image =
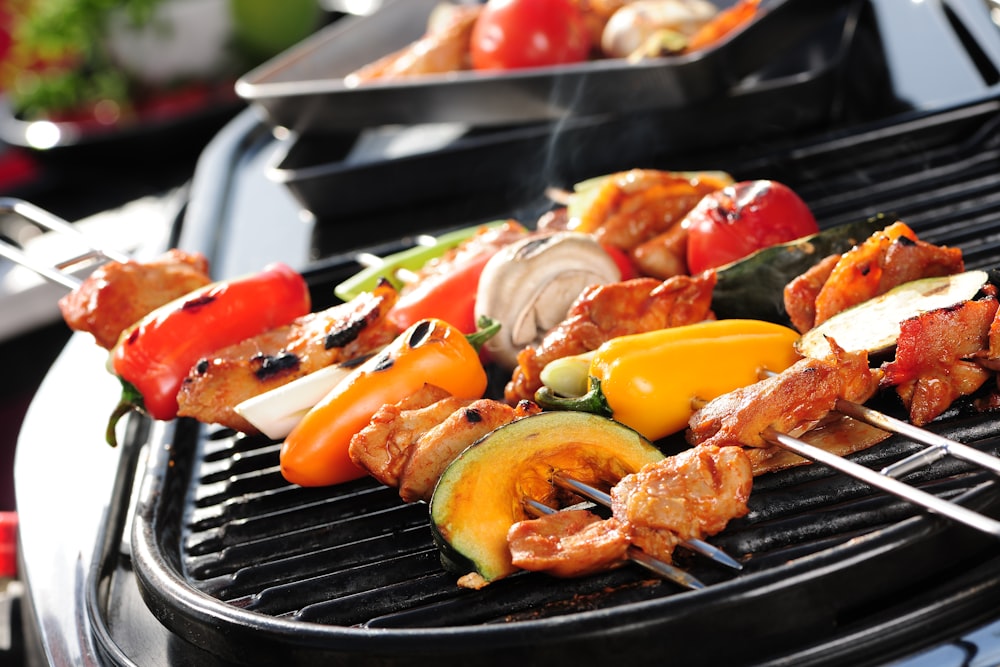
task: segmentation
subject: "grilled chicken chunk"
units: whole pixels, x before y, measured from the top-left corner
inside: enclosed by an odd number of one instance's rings
[[[618,566],[627,556],[628,546],[635,546],[652,556],[670,563],[675,546],[688,539],[701,539],[722,531],[730,520],[746,515],[753,479],[750,461],[741,448],[707,446],[693,448],[643,467],[639,472],[625,476],[611,488],[612,517],[604,520],[585,510],[568,510],[516,523],[508,533],[508,543],[514,564],[523,569],[546,572],[561,577],[581,576]]]
[[[456,398],[436,386],[426,384],[422,390],[398,403],[383,406],[363,429],[352,438],[349,448],[351,460],[385,485],[398,488],[402,499],[407,502],[428,500],[439,477],[450,462],[466,448],[488,433],[505,424],[540,411],[539,405],[526,401],[512,407],[502,402],[489,399],[470,400]]]
[[[192,417],[205,423],[214,423],[246,433],[257,433],[256,429],[233,409],[239,403],[322,368],[361,357],[376,351],[393,340],[400,333],[385,317],[397,299],[397,291],[384,281],[371,292],[367,292],[348,302],[299,318],[290,325],[277,328],[215,352],[195,365],[185,379],[178,394],[179,416]]]
[[[662,282],[651,278],[641,278],[587,288],[570,307],[566,319],[546,334],[540,344],[526,348],[518,354],[518,365],[505,388],[505,400],[514,405],[521,400],[533,400],[535,392],[542,386],[540,375],[545,366],[553,360],[593,350],[614,337],[688,324],[714,318],[711,308],[712,291],[715,285],[715,272],[707,272],[699,276],[677,276]]]
[[[957,398],[974,393],[990,378],[992,372],[976,362],[976,357],[985,354],[989,348],[990,331],[998,311],[998,301],[991,297],[964,303],[956,307],[939,309],[923,313],[901,323],[895,359],[881,366],[884,373],[881,383],[882,387],[894,387],[908,409],[911,422],[919,427],[928,423],[945,411]]]
[[[933,245],[918,239],[914,231],[902,222],[895,222],[840,256],[832,266],[827,260],[789,284],[784,293],[785,307],[797,329],[804,332],[844,310],[888,291],[892,288],[915,279],[955,274],[965,270],[961,249]]]
[[[60,299],[59,306],[62,315],[70,329],[91,333],[100,347],[111,349],[116,343],[124,330],[157,308],[211,282],[207,260],[204,255],[173,249],[150,261],[109,262],[94,270],[79,287]]]
[[[385,405],[374,414],[368,425],[352,437],[349,449],[349,455],[352,461],[386,486],[399,487],[400,474],[407,461],[409,450],[422,435],[439,424],[455,411],[473,401],[452,396],[446,391],[434,385],[425,384],[422,389],[398,403]]]
[[[799,436],[817,425],[834,409],[837,398],[864,404],[878,389],[880,373],[869,368],[867,353],[846,352],[830,339],[832,353],[825,359],[803,358],[781,373],[713,399],[691,416],[686,438],[692,445],[715,446],[737,445],[755,448],[766,448],[770,446],[761,435],[768,427],[793,436]]]
[[[447,11],[433,16],[425,36],[405,47],[362,67],[345,77],[345,85],[352,86],[374,80],[390,80],[423,74],[441,73],[469,69],[469,44],[474,24],[482,9],[480,5],[456,5],[448,7]]]
[[[606,570],[624,564],[630,544],[628,532],[622,523],[614,519],[604,519],[587,510],[565,510],[534,519],[526,520],[515,523],[508,532],[507,539],[513,565],[525,570],[544,571],[554,576],[567,578],[583,576]]]
[[[841,258],[841,255],[829,255],[802,274],[796,277],[785,286],[783,293],[784,305],[792,324],[799,332],[804,333],[812,329],[816,321],[816,300]]]
[[[611,491],[613,516],[626,524],[632,543],[651,555],[669,563],[676,545],[688,539],[700,539],[721,532],[730,520],[746,515],[753,480],[751,463],[741,448],[706,445],[690,449],[657,463],[648,465],[638,472],[623,478]]]
[[[399,484],[400,497],[406,502],[429,501],[435,485],[447,466],[465,449],[485,435],[506,424],[541,411],[538,405],[529,401],[521,401],[515,408],[497,400],[480,399],[454,411],[439,424],[423,434],[413,443],[401,473]]]

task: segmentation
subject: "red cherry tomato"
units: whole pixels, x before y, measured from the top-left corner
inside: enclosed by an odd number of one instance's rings
[[[473,29],[470,45],[470,52],[473,68],[483,70],[504,70],[579,62],[586,59],[590,50],[590,39],[583,16],[571,0],[488,0]]]
[[[774,181],[758,180],[735,183],[707,195],[687,215],[682,224],[688,230],[687,257],[689,271],[694,274],[738,260],[760,249],[816,233],[819,228],[809,207],[789,187]]]

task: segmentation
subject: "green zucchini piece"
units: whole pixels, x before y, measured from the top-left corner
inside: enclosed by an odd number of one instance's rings
[[[894,346],[899,335],[901,323],[907,319],[929,311],[956,305],[975,298],[989,281],[990,276],[986,271],[974,270],[948,276],[919,279],[899,286],[883,294],[838,313],[803,335],[796,343],[796,350],[804,356],[819,358],[826,356],[830,349],[825,337],[830,337],[842,348],[848,351],[866,351],[870,354],[881,352]]]
[[[814,235],[759,250],[745,258],[717,269],[717,283],[713,292],[712,308],[719,319],[761,319],[788,326],[792,324],[784,308],[784,288],[792,280],[831,254],[842,254],[890,224],[885,216],[876,216],[869,219],[845,224],[823,230]]]
[[[449,465],[438,481],[430,502],[432,532],[445,568],[460,575],[476,573],[489,583],[515,572],[505,537],[512,524],[528,517],[523,507],[523,499],[530,498],[554,507],[557,492],[551,481],[553,472],[559,471],[577,480],[598,486],[614,484],[622,477],[665,457],[654,445],[630,428],[607,418],[587,413],[566,411],[540,413],[500,427],[470,446]]]
[[[346,302],[365,292],[374,290],[380,278],[386,278],[399,290],[404,284],[395,276],[398,269],[417,271],[430,260],[439,257],[471,237],[484,227],[495,227],[504,224],[507,220],[498,220],[449,232],[436,237],[432,245],[418,245],[385,257],[376,265],[367,267],[336,286],[334,292],[337,297]]]

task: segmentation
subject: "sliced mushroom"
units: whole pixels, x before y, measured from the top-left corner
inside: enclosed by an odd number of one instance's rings
[[[705,0],[636,0],[617,10],[608,21],[602,34],[601,44],[602,52],[609,57],[628,57],[636,52],[658,33],[669,31],[682,41],[715,16],[718,10],[714,4]]]
[[[564,319],[572,302],[587,286],[620,281],[621,275],[618,266],[593,237],[587,234],[566,231],[534,235],[504,248],[487,263],[479,281],[476,302],[476,317],[488,316],[501,324],[500,331],[485,346],[494,361],[508,369],[517,365],[517,352],[541,339],[544,334]]]

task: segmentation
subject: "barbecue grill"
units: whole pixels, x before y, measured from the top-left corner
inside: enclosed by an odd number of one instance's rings
[[[114,380],[100,375],[104,359],[89,339],[75,335],[44,383],[22,429],[16,472],[29,636],[34,654],[49,663],[100,665],[339,664],[362,665],[632,663],[803,665],[913,663],[926,658],[956,664],[1000,663],[996,601],[1000,592],[1000,540],[926,512],[819,464],[756,478],[749,513],[710,541],[744,562],[741,572],[678,551],[678,564],[709,585],[690,592],[634,566],[571,581],[522,572],[477,591],[460,589],[442,566],[430,535],[426,504],[403,504],[395,492],[367,478],[330,488],[300,488],[285,483],[278,470],[278,443],[184,420],[164,424],[131,417],[119,451],[100,444],[106,413],[117,397]],[[822,227],[879,215],[904,219],[924,240],[961,247],[969,269],[1000,265],[1000,38],[981,4],[860,2],[832,28],[849,42],[836,50],[834,104],[782,127],[722,124],[715,141],[703,136],[695,146],[663,133],[663,142],[610,155],[607,147],[636,122],[674,123],[680,117],[644,112],[630,118],[543,128],[543,135],[497,127],[454,149],[437,147],[400,161],[368,161],[351,206],[319,208],[284,160],[309,137],[275,136],[252,110],[238,116],[207,148],[195,175],[186,212],[177,221],[173,243],[206,252],[219,275],[237,275],[278,259],[303,269],[318,309],[333,302],[333,287],[360,269],[359,253],[388,254],[417,244],[419,235],[510,216],[529,221],[549,207],[544,188],[619,168],[724,168],[742,179],[769,178],[788,183],[808,202]],[[1000,517],[1000,492],[996,475],[946,457],[907,476],[908,483],[992,517]],[[423,173],[445,154],[455,174],[492,160],[492,173],[518,175],[488,191],[480,182],[455,182],[445,191],[393,200],[393,179]],[[1000,421],[961,400],[929,429],[992,454],[1000,454]],[[905,437],[896,436],[850,459],[878,470],[923,448]],[[572,160],[526,163],[525,148],[556,132],[560,145],[578,147]],[[910,59],[917,42],[940,58],[940,74],[925,73]],[[960,92],[943,83],[920,88],[921,79],[956,82],[967,76]],[[333,193],[344,165],[323,177]],[[878,408],[901,417],[900,406],[887,398]],[[50,509],[63,484],[72,496]],[[779,85],[773,106],[794,89]],[[900,36],[896,21],[917,20]],[[927,29],[948,39],[926,42]],[[682,446],[676,439],[661,443],[667,451]]]

